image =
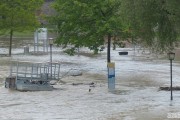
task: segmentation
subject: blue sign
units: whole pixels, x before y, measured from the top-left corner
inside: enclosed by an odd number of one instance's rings
[[[108,89],[110,90],[114,90],[115,88],[115,64],[113,63],[108,63]]]

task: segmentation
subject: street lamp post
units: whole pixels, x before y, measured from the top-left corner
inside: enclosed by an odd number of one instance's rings
[[[52,77],[52,47],[54,39],[53,38],[49,38],[50,51],[50,59],[51,71],[51,79]]]
[[[170,87],[171,91],[171,100],[173,100],[172,89],[172,59],[173,61],[175,57],[175,53],[171,52],[169,52],[168,55],[168,57],[170,61],[170,71],[171,85]]]

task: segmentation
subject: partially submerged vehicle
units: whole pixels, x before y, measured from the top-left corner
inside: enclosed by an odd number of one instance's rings
[[[60,63],[56,62],[55,63],[45,62],[46,63],[38,62],[19,61],[12,61],[10,68],[10,75],[6,78],[5,83],[5,87],[11,89],[13,89],[21,91],[48,91],[53,90],[53,86],[49,83],[51,82],[49,81],[56,80],[58,81],[60,77]]]

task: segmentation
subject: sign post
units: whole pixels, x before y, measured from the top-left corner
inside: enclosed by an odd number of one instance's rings
[[[107,66],[108,68],[108,88],[111,92],[112,91],[115,89],[115,63],[111,62],[107,64],[109,65]]]
[[[35,31],[34,36],[34,52],[39,52],[39,47],[41,46],[43,48],[43,52],[48,52],[48,47],[47,38],[48,40],[47,35],[47,31],[48,33],[47,28],[39,28]]]

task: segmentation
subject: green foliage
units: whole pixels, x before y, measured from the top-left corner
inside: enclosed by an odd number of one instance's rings
[[[113,36],[119,35],[121,32],[121,23],[119,18],[120,18],[118,10],[119,10],[120,4],[119,0],[56,0],[53,6],[57,13],[56,14],[52,19],[52,22],[56,25],[57,25],[59,36],[56,43],[65,45],[70,44],[74,45],[74,47],[79,47],[83,46],[88,47],[96,52],[97,51],[99,46],[103,44],[104,44],[104,39],[109,33]]]
[[[71,49],[66,49],[64,52],[71,56],[73,56],[75,53],[75,48],[69,48]]]
[[[3,30],[23,31],[24,30],[32,29],[38,25],[36,14],[35,12],[40,8],[43,2],[43,0],[1,0],[0,3],[0,29]]]
[[[14,31],[18,31],[21,32],[25,30],[31,30],[37,27],[38,23],[36,13],[37,11],[41,6],[43,2],[43,0],[0,0],[0,31],[5,33],[8,32],[9,32],[10,38],[9,52],[9,56],[11,56],[12,41],[12,37],[14,33]]]
[[[52,17],[51,22],[58,27],[57,28],[59,35],[56,42],[65,46],[66,48],[67,44],[75,45],[72,47],[79,47],[83,46],[88,47],[93,50],[97,53],[99,46],[103,44],[108,35],[110,35],[112,39],[116,38],[115,42],[123,38],[123,39],[132,38],[132,42],[138,43],[150,48],[155,52],[162,52],[168,50],[172,50],[178,40],[180,36],[180,0],[56,0],[53,6],[56,12],[55,16]]]
[[[121,11],[123,14],[124,19],[123,21],[126,29],[125,30],[132,36],[140,39],[141,44],[143,44],[147,47],[150,47],[153,51],[158,52],[162,52],[167,50],[171,50],[174,46],[174,43],[178,42],[177,41],[177,36],[179,36],[179,32],[180,26],[179,27],[180,19],[180,9],[179,7],[180,1],[176,0],[122,0],[122,6]]]

